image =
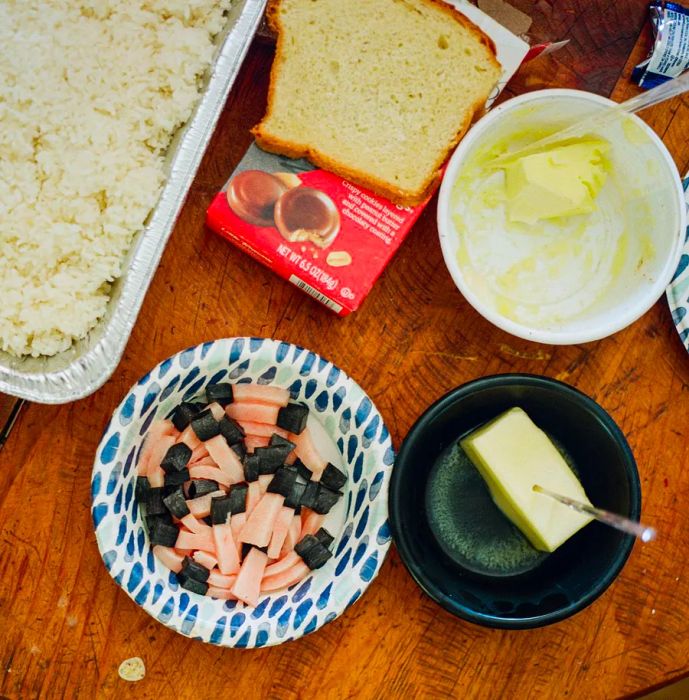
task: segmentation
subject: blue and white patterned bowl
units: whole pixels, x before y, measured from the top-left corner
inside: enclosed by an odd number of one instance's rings
[[[689,352],[689,226],[687,226],[685,242],[677,269],[667,290],[667,296],[672,316],[681,340],[685,347]],[[683,181],[689,220],[689,173]]]
[[[314,353],[289,343],[257,338],[236,338],[213,341],[183,351],[159,364],[131,389],[111,418],[98,448],[92,475],[92,514],[98,546],[105,564],[112,577],[135,602],[163,624],[187,636],[218,645],[245,648],[278,644],[309,634],[341,614],[358,599],[380,569],[390,543],[387,502],[389,480],[394,458],[390,435],[379,412],[361,388],[340,369]],[[344,523],[333,544],[335,554],[325,566],[291,588],[262,596],[256,608],[190,593],[179,586],[174,575],[154,557],[134,496],[135,466],[144,436],[153,419],[166,417],[177,403],[202,396],[207,384],[221,381],[256,382],[290,388],[292,399],[305,403],[335,442],[349,476],[344,495]]]

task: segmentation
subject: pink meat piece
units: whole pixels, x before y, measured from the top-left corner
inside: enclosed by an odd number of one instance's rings
[[[143,448],[137,464],[137,475],[144,476],[148,473],[151,457],[159,441],[165,437],[172,437],[176,438],[179,434],[170,420],[163,420],[161,421],[154,421],[149,428],[146,434]]]
[[[295,452],[297,457],[302,461],[307,468],[313,472],[311,479],[317,482],[327,465],[327,460],[320,455],[314,443],[308,428],[305,428],[300,435],[290,434],[288,439],[296,444]]]
[[[297,583],[307,576],[310,572],[309,568],[302,560],[292,567],[281,573],[263,578],[261,585],[261,592],[269,592],[281,589]]]
[[[209,457],[209,452],[205,444],[201,443],[193,450],[188,463],[192,464],[201,460]]]
[[[267,554],[269,559],[275,560],[279,559],[282,547],[292,523],[294,515],[294,510],[283,506],[276,519]]]
[[[297,458],[296,451],[292,450],[287,456],[285,459],[285,464],[290,465],[294,464],[295,463]],[[289,437],[286,439],[290,439]]]
[[[236,575],[225,575],[220,573],[217,569],[210,570],[208,581],[208,585],[214,587],[227,589],[231,588],[236,580]]]
[[[207,532],[200,534],[180,530],[174,549],[191,550],[196,550],[200,549],[207,552],[215,553],[215,543],[213,537],[212,528],[209,528]]]
[[[225,415],[225,410],[218,402],[213,402],[207,406],[207,409],[211,411],[211,413],[215,419],[218,423]]]
[[[259,599],[261,583],[267,562],[267,555],[258,549],[252,548],[247,555],[242,564],[236,581],[231,589],[232,594],[249,605],[255,606]]]
[[[184,430],[178,437],[177,442],[181,442],[187,445],[192,451],[202,444],[190,425],[188,425]]]
[[[276,521],[284,502],[284,496],[276,493],[266,493],[255,507],[250,515],[241,531],[239,539],[245,543],[254,545],[256,547],[268,547]]]
[[[164,470],[159,466],[153,466],[149,464],[148,470],[147,477],[149,481],[149,485],[154,488],[160,488],[164,486],[164,482],[165,474]]]
[[[184,555],[178,554],[174,549],[159,545],[155,545],[153,548],[153,553],[164,566],[176,573],[180,571],[183,563]]]
[[[189,474],[191,479],[207,479],[215,481],[220,484],[225,486],[229,486],[233,483],[228,475],[223,471],[217,467],[213,466],[199,465],[194,465],[189,467]]]
[[[187,506],[194,517],[198,518],[202,518],[210,515],[211,501],[213,497],[225,496],[225,492],[221,490],[217,490],[208,494],[186,501]]]
[[[319,514],[306,508],[302,508],[302,528],[299,540],[300,539],[309,534],[313,535],[319,530],[323,523],[324,519],[324,515]]]
[[[283,572],[289,569],[302,560],[300,556],[294,551],[288,554],[277,561],[268,565],[264,573],[264,577],[274,576]]]
[[[269,484],[271,483],[273,476],[272,474],[266,474],[264,475],[260,475],[257,482],[259,486],[260,495],[264,495],[266,492]]]
[[[241,560],[242,556],[242,543],[239,538],[241,531],[246,522],[247,516],[247,512],[242,513],[238,513],[231,516],[230,523],[234,540],[237,547],[238,558]]]
[[[193,558],[194,560],[211,571],[216,568],[218,563],[217,558],[213,555],[207,552],[199,550],[193,553]]]
[[[279,408],[280,406],[262,403],[242,402],[236,402],[228,405],[225,410],[227,415],[231,418],[240,422],[251,421],[273,425],[276,424]]]
[[[206,456],[194,462],[190,461],[189,468],[197,466],[207,466],[217,468],[217,464],[215,462],[210,456]]]
[[[238,421],[245,433],[245,434],[260,437],[271,438],[274,433],[285,439],[288,439],[289,432],[275,425],[268,424],[251,421]]]
[[[269,438],[260,436],[252,435],[245,435],[244,441],[246,448],[248,452],[254,452],[257,447],[265,447],[269,445]]]
[[[262,493],[259,481],[248,482],[248,488],[246,502],[246,510],[245,512],[247,517],[249,516],[259,501],[264,491]]]
[[[292,521],[281,550],[280,555],[282,557],[293,551],[295,546],[299,540],[301,532],[301,519],[300,515],[294,514]]]
[[[233,398],[235,402],[244,402],[273,404],[281,407],[287,405],[290,395],[288,390],[280,387],[250,383],[242,383],[233,385]]]
[[[189,531],[193,533],[200,534],[206,533],[211,528],[206,523],[196,518],[193,514],[189,513],[182,518],[179,522]]]
[[[218,599],[233,600],[237,600],[236,596],[229,590],[225,588],[221,588],[209,585],[205,595]]]
[[[194,550],[190,549],[181,549],[175,546],[174,550],[178,555],[182,557],[182,559],[186,556],[192,557],[194,553]]]
[[[230,483],[238,483],[244,480],[244,473],[242,464],[236,452],[230,448],[225,439],[222,435],[218,435],[204,443],[211,457],[217,464],[219,468],[227,474],[231,481]]]
[[[212,530],[213,538],[215,545],[215,551],[218,561],[218,568],[221,574],[235,574],[239,569],[240,565],[237,547],[232,534],[231,524],[227,524],[213,525]]]
[[[153,444],[148,463],[149,474],[153,468],[159,467],[169,448],[175,444],[175,437],[170,435],[163,435]]]

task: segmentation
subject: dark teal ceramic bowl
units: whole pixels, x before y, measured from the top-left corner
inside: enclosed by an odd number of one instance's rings
[[[592,504],[639,520],[641,508],[640,483],[635,461],[625,437],[610,416],[595,401],[569,385],[544,377],[520,374],[506,374],[477,379],[450,392],[427,409],[410,430],[397,457],[389,491],[389,508],[393,536],[405,566],[425,593],[455,616],[481,625],[507,629],[526,629],[548,625],[564,619],[587,607],[609,587],[628,560],[635,538],[594,521],[586,526],[553,553],[540,556],[527,570],[487,573],[455,557],[438,535],[435,514],[428,511],[434,501],[428,499],[429,481],[436,463],[461,437],[510,408],[519,406],[568,453]],[[458,492],[457,507],[474,507],[474,502],[461,501],[467,494]],[[479,536],[489,527],[477,519],[476,526]],[[454,502],[454,490],[447,495]]]

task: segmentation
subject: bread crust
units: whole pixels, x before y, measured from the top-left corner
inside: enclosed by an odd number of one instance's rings
[[[419,189],[414,191],[394,187],[388,181],[377,178],[367,173],[350,168],[346,165],[307,145],[284,140],[263,131],[263,125],[272,113],[274,102],[274,93],[280,67],[284,57],[284,35],[279,16],[281,0],[268,0],[266,15],[268,25],[277,35],[276,51],[271,70],[266,113],[262,121],[250,130],[259,146],[264,150],[293,158],[305,158],[315,165],[364,187],[396,204],[403,206],[414,206],[423,202],[432,194],[442,175],[443,167],[448,157],[465,134],[476,116],[480,113],[488,96],[478,100],[471,108],[467,119],[463,122],[455,135],[433,165],[432,171]],[[497,60],[495,43],[483,31],[455,8],[442,0],[401,0],[406,4],[413,5],[419,3],[435,7],[468,29],[488,51],[488,57],[494,68],[501,72],[502,67]]]

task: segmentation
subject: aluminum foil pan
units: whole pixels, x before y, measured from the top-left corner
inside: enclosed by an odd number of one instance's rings
[[[73,344],[68,350],[50,357],[17,358],[0,351],[0,391],[36,402],[53,404],[66,403],[89,395],[103,385],[117,367],[139,312],[141,305],[223,107],[264,11],[266,0],[233,0],[225,32],[219,37],[218,51],[208,73],[206,86],[191,118],[175,137],[169,150],[167,166],[169,174],[160,198],[145,227],[136,237],[123,265],[124,274],[114,283],[107,312],[86,338]]]

